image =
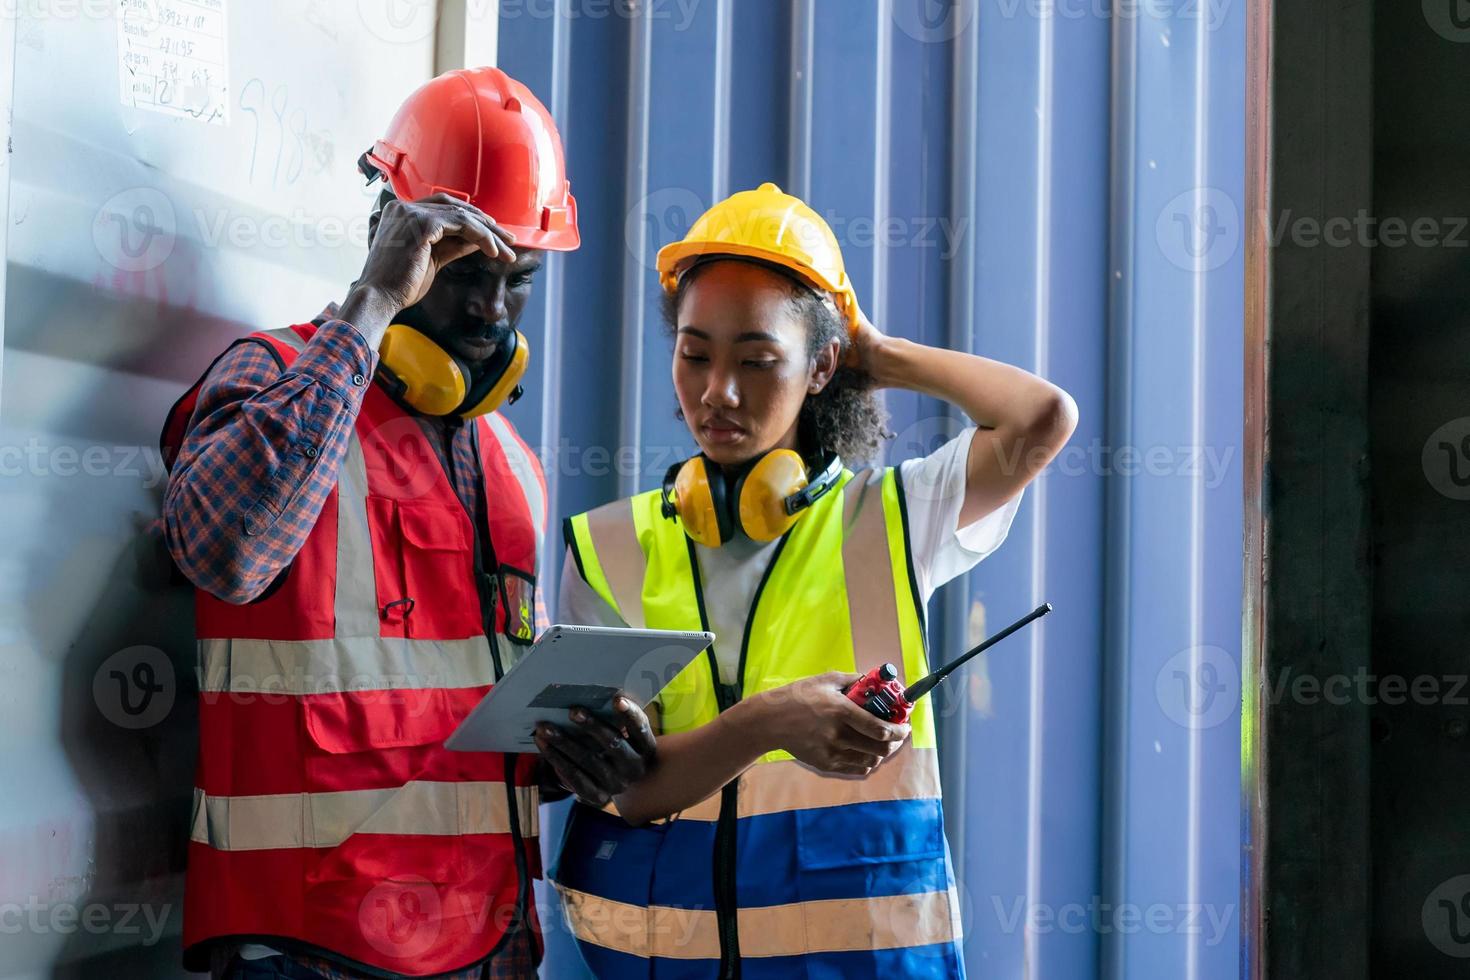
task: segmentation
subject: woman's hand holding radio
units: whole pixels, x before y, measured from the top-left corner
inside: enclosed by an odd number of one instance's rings
[[[389,324],[400,311],[418,303],[428,293],[438,272],[449,264],[478,250],[494,261],[515,262],[514,236],[474,205],[442,192],[415,202],[389,201],[378,215],[363,272],[344,300],[339,317],[357,328],[375,350]]]
[[[624,819],[635,825],[672,815],[710,797],[769,752],[784,749],[802,763],[822,772],[864,777],[899,750],[910,734],[910,725],[884,722],[849,700],[843,692],[859,674],[831,672],[745,697],[711,722],[688,730],[657,737],[657,763],[647,766],[644,777],[630,781],[625,791],[617,794],[617,806]]]
[[[911,732],[909,724],[893,724],[875,717],[847,698],[843,691],[861,676],[853,673],[829,672],[759,693],[747,699],[751,735],[764,740],[771,749],[784,749],[802,763],[825,772],[864,777],[899,750]]]

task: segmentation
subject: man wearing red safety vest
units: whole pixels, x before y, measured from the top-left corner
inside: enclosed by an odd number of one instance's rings
[[[196,587],[200,745],[190,836],[184,926],[185,966],[225,977],[532,977],[541,952],[531,885],[540,870],[536,837],[541,758],[446,751],[442,741],[533,640],[539,621],[536,591],[547,503],[539,462],[497,408],[518,396],[528,354],[517,325],[545,250],[572,251],[580,240],[558,132],[535,95],[502,72],[488,68],[447,73],[414,92],[359,164],[366,176],[387,182],[371,220],[369,257],[343,300],[309,323],[251,334],[226,350],[171,412],[161,441],[172,471],[164,502],[165,537],[177,564]],[[566,730],[549,764],[561,784],[598,803],[641,775],[653,752],[646,721],[634,707],[622,719],[629,736],[592,720]]]

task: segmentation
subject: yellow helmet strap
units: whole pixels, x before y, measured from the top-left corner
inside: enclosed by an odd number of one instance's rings
[[[500,345],[491,359],[478,370],[415,328],[402,323],[394,323],[388,328],[379,347],[380,367],[390,393],[404,405],[425,415],[440,416],[456,415],[467,419],[486,414],[517,400],[523,394],[520,383],[529,364],[529,345],[520,331],[512,330],[506,343]]]
[[[701,454],[671,467],[663,478],[662,511],[665,518],[678,519],[691,539],[708,547],[717,547],[732,540],[738,530],[755,541],[774,541],[791,529],[809,507],[834,487],[842,474],[842,461],[837,454],[825,451],[812,469],[794,450],[776,449],[728,471]]]

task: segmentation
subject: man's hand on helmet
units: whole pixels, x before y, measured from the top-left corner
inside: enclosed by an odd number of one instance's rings
[[[363,272],[347,296],[338,315],[358,328],[375,350],[395,314],[419,302],[427,294],[437,274],[450,263],[479,250],[495,261],[515,262],[514,236],[474,205],[442,192],[414,202],[388,201],[377,220]]]

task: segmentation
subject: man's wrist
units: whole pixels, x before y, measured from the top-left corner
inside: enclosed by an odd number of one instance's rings
[[[387,328],[398,311],[397,304],[378,289],[370,285],[358,284],[350,290],[338,311],[338,318],[352,325],[364,338],[372,350],[376,351]]]

